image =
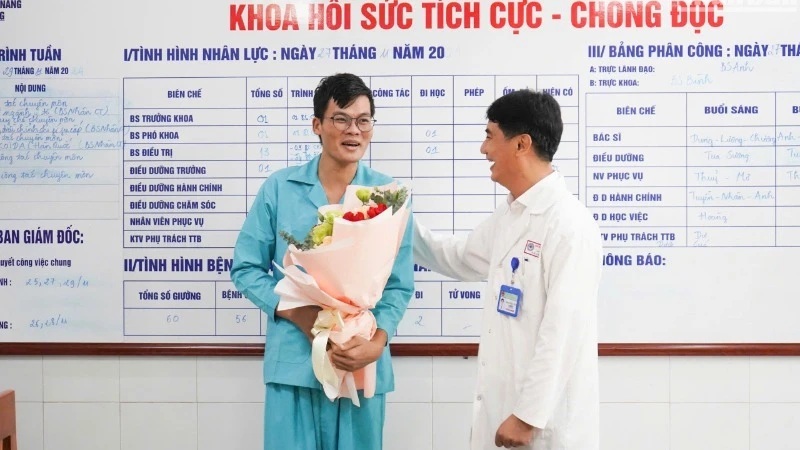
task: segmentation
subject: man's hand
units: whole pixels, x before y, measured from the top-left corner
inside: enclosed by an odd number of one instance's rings
[[[495,445],[498,447],[510,448],[528,445],[533,439],[538,431],[536,428],[524,422],[515,416],[511,414],[500,426],[496,432],[495,441]]]
[[[355,336],[340,346],[332,343],[330,354],[331,361],[336,368],[350,372],[357,370],[377,360],[381,355],[388,339],[386,332],[379,328],[371,340],[364,339],[363,337]]]
[[[282,318],[290,321],[302,331],[308,338],[311,343],[313,341],[314,337],[311,331],[318,316],[319,311],[321,311],[322,307],[311,305],[294,308],[286,310],[276,311],[275,315]]]

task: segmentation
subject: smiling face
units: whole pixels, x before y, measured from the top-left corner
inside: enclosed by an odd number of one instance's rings
[[[487,123],[485,139],[481,146],[480,150],[492,164],[490,168],[492,180],[508,188],[510,182],[518,171],[516,152],[519,142],[518,137],[507,138],[497,124],[491,121]]]
[[[356,123],[358,119],[371,118],[371,109],[369,99],[365,96],[360,96],[344,108],[339,107],[333,99],[329,100],[322,118],[314,117],[312,124],[314,133],[321,137],[322,151],[324,155],[340,166],[345,166],[356,163],[362,158],[372,138],[373,130],[361,132]],[[345,116],[353,119],[348,127],[343,131],[336,127],[333,117]]]

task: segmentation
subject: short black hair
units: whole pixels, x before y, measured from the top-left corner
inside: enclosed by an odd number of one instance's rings
[[[536,154],[544,161],[552,162],[554,156],[560,143],[563,129],[560,106],[556,100],[548,93],[524,89],[511,92],[495,100],[487,109],[487,120],[496,123],[507,139],[523,134],[527,134],[531,137]]]
[[[315,117],[322,119],[328,106],[329,100],[333,99],[339,107],[344,108],[351,104],[355,99],[361,96],[366,96],[370,104],[370,115],[374,116],[375,109],[373,96],[371,91],[360,77],[350,73],[338,73],[336,74],[322,78],[315,90],[313,101]]]

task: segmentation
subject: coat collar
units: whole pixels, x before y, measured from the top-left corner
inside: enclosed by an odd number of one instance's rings
[[[515,200],[513,201],[509,193],[507,200],[510,209],[524,208],[531,214],[539,214],[543,213],[560,198],[569,192],[566,186],[564,178],[558,171],[554,171],[532,186]]]
[[[526,191],[514,201],[509,193],[507,198],[508,206],[506,213],[523,220],[512,219],[508,221],[510,225],[506,233],[499,233],[500,239],[496,242],[497,256],[496,263],[500,263],[530,230],[530,216],[542,214],[560,198],[569,193],[564,180],[558,171],[554,171]]]

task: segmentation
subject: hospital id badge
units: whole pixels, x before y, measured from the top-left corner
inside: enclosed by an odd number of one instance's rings
[[[522,291],[516,287],[503,284],[500,288],[500,292],[498,300],[497,309],[499,313],[513,317],[517,317],[519,313],[522,300]]]

